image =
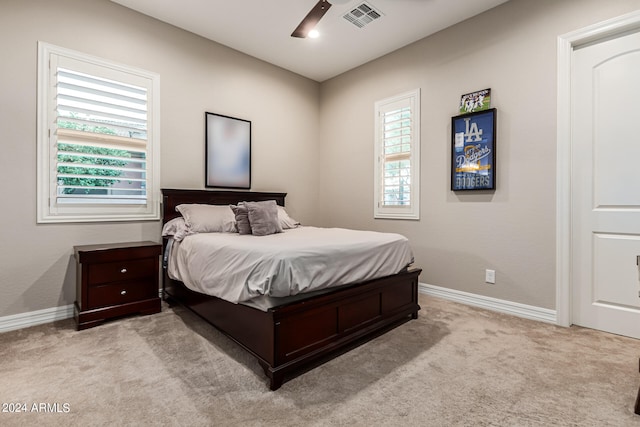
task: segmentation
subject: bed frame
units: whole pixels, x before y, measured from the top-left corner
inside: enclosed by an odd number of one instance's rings
[[[276,390],[287,380],[374,338],[403,323],[417,318],[419,308],[418,301],[418,279],[421,269],[412,269],[393,275],[330,291],[323,294],[272,308],[265,312],[258,309],[230,302],[189,290],[183,283],[169,278],[165,269],[163,275],[163,298],[170,303],[175,302],[187,307],[255,356],[269,379],[271,390]],[[286,193],[163,189],[163,224],[180,215],[174,210],[177,205],[187,203],[218,204],[235,204],[241,201],[255,201],[274,200],[283,207]]]

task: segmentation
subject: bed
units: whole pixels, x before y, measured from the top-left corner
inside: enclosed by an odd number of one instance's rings
[[[304,372],[378,336],[399,325],[417,317],[419,308],[418,301],[418,277],[422,270],[410,267],[398,273],[349,285],[336,286],[295,300],[283,299],[284,303],[272,305],[269,309],[261,309],[245,304],[239,304],[191,290],[183,283],[170,277],[165,267],[163,271],[163,298],[170,304],[181,304],[205,320],[256,357],[269,381],[270,390],[276,390],[286,381]],[[232,205],[245,201],[261,202],[274,199],[279,206],[284,206],[286,193],[163,189],[163,225],[179,216],[175,206],[187,204]],[[164,239],[165,248],[168,242]]]

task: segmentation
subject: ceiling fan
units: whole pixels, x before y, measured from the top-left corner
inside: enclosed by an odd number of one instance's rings
[[[332,5],[329,1],[325,0],[319,0],[316,4],[311,10],[303,19],[290,36],[294,37],[301,38],[306,38],[308,34],[317,24],[329,9]]]
[[[326,0],[319,0],[316,4],[301,22],[291,35],[292,37],[305,38],[307,37],[309,32],[313,29],[333,4],[340,4],[340,5],[348,3],[353,0],[332,0],[332,3]]]

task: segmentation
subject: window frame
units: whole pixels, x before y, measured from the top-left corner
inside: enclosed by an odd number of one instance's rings
[[[375,171],[374,194],[374,219],[393,219],[416,220],[420,219],[420,127],[421,118],[420,109],[420,88],[377,101],[374,108],[375,132],[374,167]],[[384,133],[382,117],[384,111],[401,105],[410,107],[412,122],[411,126],[410,171],[410,206],[395,206],[383,205],[383,196],[384,162],[383,156],[384,150]]]
[[[95,222],[160,220],[160,204],[160,78],[159,74],[106,60],[101,58],[39,41],[38,46],[37,140],[37,223]],[[55,98],[56,84],[51,65],[54,56],[84,63],[91,67],[97,67],[106,73],[127,74],[144,82],[148,90],[147,103],[147,133],[146,156],[147,197],[145,205],[115,204],[58,204],[56,200],[57,182],[56,178],[57,166],[57,140],[55,135],[56,109]]]

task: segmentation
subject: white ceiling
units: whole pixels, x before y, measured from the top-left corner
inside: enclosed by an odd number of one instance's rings
[[[314,0],[110,0],[114,2],[273,64],[320,82],[342,73],[503,3],[508,0],[330,0],[333,5],[315,28],[322,34],[316,39],[303,39],[290,37],[291,33],[316,3]],[[364,1],[384,15],[361,29],[341,17]]]

